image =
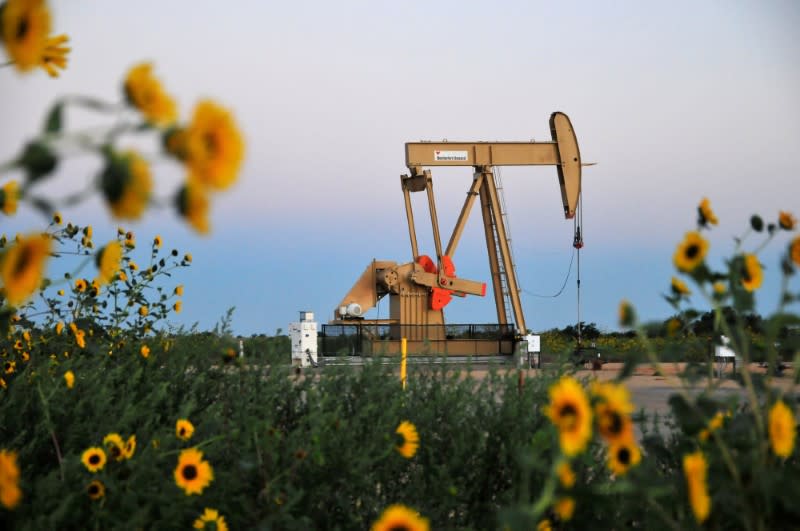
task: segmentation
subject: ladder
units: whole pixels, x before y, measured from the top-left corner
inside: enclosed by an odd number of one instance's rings
[[[512,311],[511,295],[509,289],[508,278],[509,270],[503,260],[498,239],[498,233],[496,224],[494,218],[492,218],[494,241],[495,248],[498,259],[498,267],[506,317],[508,323],[514,315]],[[504,199],[502,178],[500,171],[500,167],[493,167],[493,172],[495,185],[502,218],[506,231],[507,240],[511,255],[510,274],[516,275],[516,268],[513,252],[511,232]],[[519,286],[518,280],[515,285]]]

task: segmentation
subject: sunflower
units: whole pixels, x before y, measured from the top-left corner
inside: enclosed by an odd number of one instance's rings
[[[103,444],[108,450],[111,457],[117,461],[122,461],[125,457],[125,443],[121,436],[117,433],[108,433],[103,440]]]
[[[87,487],[87,494],[91,500],[97,500],[105,496],[105,486],[101,481],[97,480],[92,480]]]
[[[75,378],[74,373],[70,370],[68,370],[64,375],[65,382],[68,388],[68,389],[72,389],[74,386]]]
[[[186,149],[187,133],[187,128],[174,126],[165,131],[162,137],[162,145],[165,151],[177,159],[185,162],[187,155]]]
[[[763,272],[756,255],[750,254],[745,254],[743,259],[742,276],[741,280],[742,284],[747,291],[751,292],[759,288],[763,281]]]
[[[792,214],[788,212],[780,211],[779,214],[779,225],[782,229],[787,230],[792,230],[795,228],[797,221]]]
[[[715,295],[720,296],[720,297],[724,296],[727,290],[726,286],[724,282],[719,281],[714,283],[712,287],[714,291]]]
[[[182,451],[179,456],[178,464],[174,472],[174,476],[176,485],[184,490],[186,495],[199,494],[209,485],[214,478],[213,470],[210,464],[202,459],[203,453],[195,448],[190,448]]]
[[[153,245],[154,247],[159,248],[161,247],[163,242],[162,238],[158,235],[154,238]]]
[[[20,475],[19,468],[17,464],[17,456],[16,452],[5,450],[0,450],[0,504],[9,509],[14,509],[20,502],[22,494],[18,484]]]
[[[698,208],[698,224],[704,227],[708,224],[717,225],[718,220],[710,206],[710,202],[708,198],[703,198]]]
[[[595,413],[599,432],[607,441],[614,443],[632,437],[633,431],[630,415],[634,410],[627,388],[622,384],[616,384],[611,382],[601,383],[594,381],[592,385],[592,394],[599,399],[595,407]]]
[[[5,361],[3,367],[4,373],[8,375],[13,374],[16,370],[16,362],[14,361]]]
[[[687,233],[684,240],[679,244],[674,256],[674,264],[677,269],[683,272],[691,272],[704,261],[709,245],[708,241],[703,238],[697,231]]]
[[[10,306],[18,306],[30,297],[41,285],[47,261],[50,256],[52,243],[48,235],[35,233],[27,236],[20,236],[16,244],[9,248],[0,259],[0,279],[2,283],[6,300]]]
[[[559,429],[559,441],[563,453],[568,456],[573,456],[582,452],[585,448],[592,436],[592,414],[588,399],[581,385],[574,378],[564,375],[560,380],[549,388],[550,403],[545,409],[546,414]]]
[[[702,429],[699,434],[699,439],[702,441],[707,441],[714,432],[721,428],[724,422],[726,415],[719,411],[712,418],[709,422],[706,428]]]
[[[636,317],[635,311],[633,307],[628,300],[622,300],[619,305],[618,309],[618,313],[619,323],[621,326],[628,327],[633,325],[635,321]]]
[[[0,208],[4,214],[10,216],[16,214],[19,196],[19,187],[17,181],[13,180],[3,185],[0,189]]]
[[[570,520],[574,514],[575,504],[574,498],[568,496],[558,499],[553,506],[553,511],[560,521],[564,522]]]
[[[168,125],[174,122],[177,117],[177,110],[174,100],[164,90],[160,82],[152,73],[152,63],[142,63],[135,66],[128,72],[124,84],[124,90],[127,101],[141,112],[149,122],[159,125]]]
[[[673,337],[682,329],[683,323],[679,319],[675,318],[671,318],[667,323],[666,328],[667,334],[669,337]]]
[[[116,153],[110,155],[105,168],[100,177],[102,190],[115,218],[138,220],[146,208],[149,201],[153,185],[150,169],[147,162],[135,151],[128,151],[120,154]],[[133,238],[126,238],[126,247],[129,239],[132,243]]]
[[[103,469],[106,463],[106,454],[102,448],[98,447],[91,447],[83,452],[81,460],[82,462],[89,471],[93,473]]]
[[[180,439],[185,441],[189,440],[192,436],[194,432],[194,427],[192,423],[187,419],[179,419],[176,423],[176,437]]]
[[[687,296],[691,294],[691,292],[685,283],[676,277],[672,277],[671,284],[671,289],[674,294],[680,296]]]
[[[611,443],[608,448],[608,465],[610,470],[616,475],[620,476],[626,474],[630,468],[637,465],[641,460],[641,452],[632,436],[626,439]]]
[[[125,443],[122,453],[125,459],[131,459],[135,453],[136,447],[136,438],[135,434],[131,435]]]
[[[568,461],[564,460],[558,465],[557,470],[557,474],[561,485],[565,488],[569,489],[575,484],[576,478],[575,474],[572,469]]]
[[[195,179],[189,179],[185,185],[180,189],[176,197],[176,203],[179,214],[186,219],[189,224],[200,234],[206,234],[210,232],[210,223],[208,218],[209,202],[207,193],[203,187],[199,185]]]
[[[400,423],[395,432],[399,435],[399,440],[396,449],[402,456],[408,459],[412,458],[418,450],[420,437],[414,424],[406,420]]]
[[[800,235],[792,240],[790,247],[789,253],[793,262],[800,267]]]
[[[88,282],[84,279],[77,279],[74,286],[77,291],[82,293],[86,291],[88,284]]]
[[[82,330],[78,330],[75,332],[75,336],[76,344],[82,349],[86,348],[85,336],[85,332]]]
[[[768,414],[768,418],[770,445],[774,453],[778,456],[783,458],[787,458],[792,454],[796,432],[796,422],[791,409],[780,399],[773,405]]]
[[[228,527],[223,516],[219,514],[217,510],[209,508],[205,508],[204,513],[196,519],[193,525],[194,529],[205,529],[207,523],[213,523],[215,531],[227,531]]]
[[[430,528],[428,520],[412,509],[400,504],[396,504],[388,507],[383,511],[378,520],[373,523],[370,531],[429,531]]]
[[[187,263],[191,263],[193,258],[191,253],[188,253],[184,255],[183,261]]]
[[[67,35],[64,34],[47,38],[44,50],[40,58],[39,65],[47,72],[49,76],[55,78],[59,76],[59,69],[66,69],[67,63],[67,55],[71,50],[71,48],[62,46],[70,40]]]
[[[204,100],[196,106],[191,122],[183,134],[185,161],[190,173],[204,185],[216,190],[226,189],[235,181],[244,155],[244,145],[241,134],[230,112],[212,101]]]
[[[39,64],[46,47],[51,25],[51,17],[49,9],[43,0],[8,0],[3,7],[0,32],[8,54],[18,70],[23,72],[32,69]]]
[[[686,480],[690,504],[694,515],[698,523],[704,522],[709,517],[711,506],[711,500],[708,493],[706,481],[707,463],[703,453],[699,451],[694,453],[684,455],[683,460],[683,469]]]
[[[149,311],[148,307],[143,305],[138,309],[138,312],[140,316],[145,317],[148,315]]]
[[[113,240],[96,253],[95,259],[99,272],[96,281],[101,285],[107,284],[113,280],[120,268],[122,256],[122,247],[118,240]]]
[[[536,531],[552,531],[552,524],[550,520],[549,519],[545,519],[541,521],[537,524],[537,526]]]
[[[140,349],[140,353],[143,358],[147,359],[149,356],[150,352],[150,348],[146,345],[142,345]]]

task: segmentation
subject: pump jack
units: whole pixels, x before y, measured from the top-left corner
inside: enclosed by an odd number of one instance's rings
[[[581,160],[577,140],[568,115],[554,111],[549,120],[552,141],[506,142],[413,142],[405,144],[407,175],[401,175],[401,188],[403,192],[413,261],[401,264],[391,261],[373,260],[334,310],[334,319],[327,325],[359,325],[359,337],[374,344],[364,350],[396,354],[401,336],[408,339],[409,353],[419,353],[433,345],[435,353],[450,355],[473,355],[512,354],[520,337],[526,333],[526,324],[519,294],[519,288],[493,170],[494,166],[556,165],[565,217],[570,220],[576,214],[581,188]],[[486,283],[457,277],[453,258],[475,198],[479,196],[486,243],[500,335],[489,340],[475,335],[457,337],[446,330],[443,310],[454,296],[486,295]],[[442,248],[432,182],[431,170],[423,168],[438,166],[470,166],[474,168],[472,183],[446,248]],[[419,253],[410,193],[426,191],[436,254],[436,260]],[[390,301],[389,318],[366,320],[361,316],[388,293]]]

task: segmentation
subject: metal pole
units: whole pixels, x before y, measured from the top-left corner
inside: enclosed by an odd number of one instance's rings
[[[580,247],[577,250],[577,301],[578,331],[578,345],[580,348],[582,339],[581,334],[582,332],[580,308],[581,310],[580,301]]]
[[[407,375],[407,340],[404,336],[401,340],[401,366],[400,375],[402,387],[403,391],[406,389]]]

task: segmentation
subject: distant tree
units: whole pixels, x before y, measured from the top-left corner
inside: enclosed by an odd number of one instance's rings
[[[586,323],[582,321],[580,322],[581,328],[581,338],[584,339],[593,340],[600,337],[601,333],[596,324],[597,323]],[[558,331],[562,334],[575,339],[578,339],[578,329],[577,325],[569,325]]]
[[[693,332],[698,335],[710,335],[721,332],[715,328],[716,315],[713,311],[709,311],[700,315],[694,322],[692,326]],[[748,313],[741,316],[745,328],[751,332],[759,334],[763,333],[763,319],[758,313]],[[732,306],[727,306],[722,309],[722,315],[725,320],[732,328],[736,327],[737,317],[737,312]]]

